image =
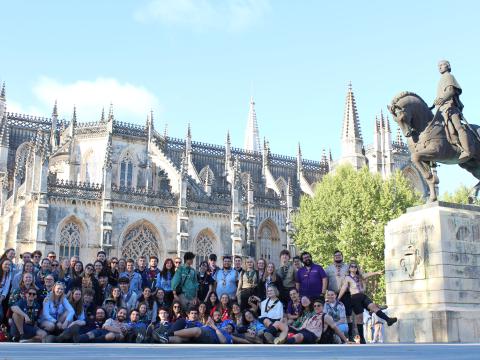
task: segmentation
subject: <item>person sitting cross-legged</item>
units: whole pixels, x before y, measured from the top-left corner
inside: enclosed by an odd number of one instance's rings
[[[168,343],[169,339],[168,334],[170,330],[172,325],[169,321],[169,313],[168,309],[164,307],[160,307],[158,311],[158,320],[150,324],[147,329],[145,342],[156,343]]]
[[[39,328],[37,323],[39,319],[40,312],[42,307],[36,300],[37,294],[37,289],[31,288],[27,291],[26,299],[20,299],[11,307],[13,323],[11,327],[11,333],[12,337],[17,338],[22,342],[32,341],[42,341],[42,339],[46,337],[47,333],[43,330]]]
[[[109,318],[104,324],[102,328],[108,331],[105,337],[105,341],[110,342],[116,341],[119,342],[124,340],[127,334],[128,330],[128,326],[126,321],[127,317],[127,309],[123,307],[118,309],[116,319]]]

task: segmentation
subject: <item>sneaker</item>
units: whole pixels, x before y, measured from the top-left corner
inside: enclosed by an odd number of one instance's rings
[[[158,339],[160,343],[165,344],[169,343],[169,337],[166,335],[162,335],[158,336]]]
[[[143,342],[145,338],[144,334],[141,332],[139,332],[136,337],[135,342],[138,343],[143,343]]]
[[[286,338],[281,336],[279,336],[274,339],[274,344],[278,345],[281,344],[285,343]]]
[[[398,319],[396,317],[392,317],[387,321],[387,325],[390,326],[397,322]]]

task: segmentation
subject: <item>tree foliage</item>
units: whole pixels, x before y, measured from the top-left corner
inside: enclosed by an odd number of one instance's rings
[[[472,189],[469,189],[466,185],[461,184],[457,189],[452,192],[454,193],[445,192],[441,197],[441,201],[452,202],[450,203],[467,204],[480,205],[480,201],[472,196]]]
[[[317,262],[324,265],[331,264],[335,248],[343,251],[345,262],[354,257],[365,272],[384,270],[384,228],[387,222],[398,217],[405,212],[407,208],[420,203],[420,195],[414,192],[408,180],[399,172],[395,173],[385,181],[379,174],[373,174],[365,167],[358,171],[349,165],[337,167],[335,171],[325,176],[321,182],[316,185],[314,197],[302,197],[299,210],[294,219],[296,231],[294,236],[297,248],[301,251],[309,251]],[[383,303],[385,291],[383,276],[378,278],[374,290],[370,292],[374,300]]]

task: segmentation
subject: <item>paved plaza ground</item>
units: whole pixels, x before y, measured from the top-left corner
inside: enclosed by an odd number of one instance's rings
[[[258,345],[252,346],[244,345],[228,346],[220,345],[216,346],[208,345],[152,345],[118,344],[34,344],[0,343],[0,360],[13,359],[60,359],[77,360],[99,359],[106,360],[113,359],[117,360],[128,359],[193,359],[198,360],[227,359],[231,360],[242,359],[305,359],[309,360],[320,359],[332,360],[337,359],[380,359],[397,360],[418,359],[453,360],[480,359],[480,344],[435,344],[371,345],[356,345],[340,346],[318,345],[282,346]]]

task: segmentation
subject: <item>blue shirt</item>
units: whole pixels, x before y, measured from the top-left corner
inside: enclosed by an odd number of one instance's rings
[[[238,275],[237,271],[232,268],[228,270],[219,269],[215,274],[216,288],[216,292],[219,298],[220,298],[222,294],[227,294],[231,299],[236,297]]]
[[[125,277],[130,279],[129,290],[134,292],[137,293],[141,293],[143,289],[142,290],[142,285],[143,281],[142,276],[137,272],[133,271],[132,273],[126,272],[121,273],[119,277],[120,278]]]

